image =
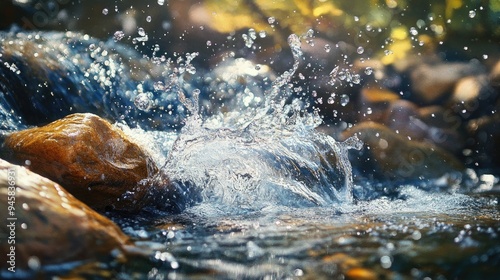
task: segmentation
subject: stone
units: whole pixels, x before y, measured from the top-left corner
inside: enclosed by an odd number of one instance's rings
[[[412,91],[416,94],[415,99],[425,104],[431,104],[443,99],[453,90],[453,88],[460,78],[472,75],[484,73],[482,66],[477,63],[442,63],[438,64],[422,64],[413,69],[410,74],[411,78]]]
[[[105,120],[95,115],[88,114],[74,114],[53,122],[45,126],[15,132],[7,136],[3,144],[3,158],[15,163],[27,166],[30,170],[54,181],[65,187],[70,193],[94,209],[102,210],[108,207],[121,210],[134,211],[140,209],[147,201],[148,189],[146,185],[147,179],[158,172],[157,168],[153,161],[139,146],[128,139],[123,132]]]
[[[489,77],[490,82],[491,86],[497,88],[497,89],[500,88],[500,59],[493,67],[490,72]]]
[[[79,265],[95,261],[115,259],[120,262],[125,260],[128,251],[133,245],[129,238],[111,221],[90,208],[70,194],[58,184],[30,171],[23,167],[11,164],[0,159],[0,205],[4,208],[0,212],[1,219],[8,225],[13,224],[12,229],[5,225],[0,228],[0,233],[5,239],[0,244],[0,269],[7,269],[15,263],[10,264],[11,257],[7,254],[15,255],[15,262],[16,273],[21,273],[21,270],[34,272],[43,271],[43,266],[56,264]]]
[[[469,137],[467,141],[468,147],[471,153],[467,159],[469,163],[477,167],[490,168],[492,166],[500,166],[500,149],[498,149],[500,142],[500,116],[497,114],[489,116],[484,116],[480,118],[471,120],[467,124],[467,130]]]
[[[478,75],[476,76],[470,76],[460,79],[455,86],[453,93],[448,103],[448,107],[461,116],[461,118],[466,119],[476,118],[485,113],[494,110],[495,102],[498,96],[498,92],[491,86],[487,75]]]
[[[361,90],[360,103],[360,110],[359,121],[366,121],[370,120],[379,122],[383,120],[386,114],[386,112],[392,102],[400,99],[399,95],[391,91],[386,89],[376,88],[364,88]]]
[[[356,125],[343,133],[343,138],[345,139],[356,134],[363,143],[364,141],[365,147],[357,156],[353,161],[353,166],[358,167],[366,172],[376,175],[380,172],[385,178],[397,180],[426,179],[438,178],[448,173],[464,171],[464,167],[453,155],[438,147],[429,143],[410,140],[398,134],[387,127],[381,124],[373,122],[364,122]]]

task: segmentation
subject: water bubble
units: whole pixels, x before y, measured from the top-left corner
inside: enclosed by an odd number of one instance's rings
[[[164,2],[164,0],[159,0],[156,2],[160,5],[164,5],[165,0]]]
[[[327,101],[328,104],[333,104],[334,103],[334,99],[333,96],[330,96]]]
[[[483,56],[483,59],[487,60],[485,59],[488,59],[488,55],[487,54],[483,54],[482,58]]]
[[[260,39],[261,38],[265,38],[267,35],[265,31],[260,31],[259,34]]]
[[[151,22],[152,19],[151,16],[147,16],[146,19],[147,22]]]
[[[329,44],[325,44],[324,48],[325,50],[325,52],[329,53],[331,50],[331,46]]]
[[[368,24],[369,25],[366,25],[365,29],[368,31],[372,31],[373,29],[373,27],[372,26]]]
[[[474,10],[470,10],[469,12],[469,16],[470,18],[474,18],[476,16],[476,12]]]
[[[147,93],[140,93],[135,97],[134,102],[135,106],[140,110],[145,111],[149,111],[149,110],[152,106],[153,101],[149,98],[149,94]]]
[[[359,21],[359,17],[355,16],[354,17],[354,21],[357,22]]]
[[[312,29],[308,29],[308,31],[306,33],[306,37],[311,38],[314,36],[314,30]]]
[[[365,72],[366,75],[371,75],[373,72],[373,68],[371,67],[366,67],[364,72]]]
[[[113,36],[115,42],[122,40],[125,36],[124,32],[122,31],[116,31]]]
[[[268,23],[271,25],[275,23],[276,20],[275,17],[269,17],[268,19]]]
[[[349,102],[350,100],[348,95],[344,94],[341,97],[341,98],[340,102],[341,106],[345,107]]]
[[[360,54],[362,54],[364,52],[364,48],[361,46],[360,45],[357,49],[357,53]]]
[[[213,43],[209,40],[207,40],[206,44],[207,46],[211,46],[212,44]]]
[[[102,14],[105,15],[107,15],[109,11],[107,10],[109,9],[105,8],[102,10]]]

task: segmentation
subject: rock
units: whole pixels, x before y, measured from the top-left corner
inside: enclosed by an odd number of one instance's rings
[[[476,63],[442,63],[433,65],[423,64],[415,68],[411,73],[412,90],[418,95],[414,98],[426,104],[433,103],[444,98],[447,94],[451,92],[454,86],[460,78],[472,75],[483,73],[484,71],[480,65]]]
[[[70,193],[94,209],[103,209],[107,206],[122,210],[138,210],[146,203],[148,190],[144,184],[145,180],[150,177],[158,171],[152,160],[140,147],[133,143],[119,130],[103,119],[93,114],[73,114],[42,127],[29,129],[13,133],[7,136],[3,145],[4,159],[20,164],[26,164],[30,170],[50,179],[65,187]]]
[[[490,73],[489,77],[491,86],[495,87],[496,88],[500,88],[500,59],[493,67]]]
[[[9,253],[14,253],[16,273],[21,273],[21,270],[36,272],[37,270],[42,271],[44,265],[65,264],[70,267],[96,261],[113,259],[123,262],[128,247],[132,244],[129,238],[112,222],[94,211],[74,197],[58,184],[30,171],[23,167],[10,164],[4,160],[0,160],[0,204],[3,208],[0,215],[3,222],[14,226],[1,226],[0,233],[5,239],[0,244],[0,269],[6,271],[11,266]],[[23,274],[10,275],[16,278]],[[7,208],[12,205],[12,209]]]
[[[381,121],[384,119],[387,110],[391,103],[392,102],[401,99],[399,95],[391,91],[386,89],[372,88],[364,88],[361,90],[360,107],[360,112],[359,121]]]
[[[500,144],[500,116],[497,114],[490,116],[486,116],[472,120],[467,123],[467,131],[470,137],[467,141],[468,147],[471,152],[470,157],[468,160],[470,164],[476,167],[491,167],[491,165],[500,166],[500,150],[497,148]]]
[[[353,163],[354,166],[358,166],[366,172],[377,174],[379,171],[386,178],[399,180],[412,179],[428,179],[440,177],[447,173],[460,171],[464,168],[460,162],[452,155],[438,147],[428,143],[409,140],[391,130],[385,126],[374,122],[363,122],[344,132],[343,138],[347,138],[356,134],[365,143],[366,147],[358,156],[358,162]]]
[[[496,99],[498,94],[490,84],[487,75],[479,75],[477,76],[470,76],[462,78],[457,82],[452,95],[448,103],[448,107],[450,108],[458,114],[464,119],[468,119],[478,117],[486,112],[489,112],[494,109]]]

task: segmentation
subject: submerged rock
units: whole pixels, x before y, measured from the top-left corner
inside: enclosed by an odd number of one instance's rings
[[[3,145],[3,157],[18,164],[25,164],[34,172],[51,179],[65,187],[70,193],[93,208],[98,209],[109,207],[126,210],[138,210],[147,202],[147,188],[144,184],[149,177],[157,172],[157,168],[147,154],[137,145],[129,140],[121,131],[103,119],[93,114],[75,114],[41,127],[15,132],[7,136]]]
[[[444,150],[438,147],[428,143],[415,141],[410,140],[394,132],[385,126],[374,122],[363,122],[344,132],[344,136],[348,137],[356,134],[367,146],[358,157],[358,160],[364,162],[355,166],[361,167],[365,166],[365,171],[376,174],[381,174],[386,177],[392,179],[401,180],[412,179],[437,178],[451,172],[462,171],[464,167],[455,157]],[[373,168],[371,171],[367,168]]]
[[[120,261],[128,246],[132,244],[130,240],[113,222],[94,211],[74,197],[58,184],[51,181],[22,167],[10,164],[0,159],[0,204],[5,207],[1,213],[2,220],[9,226],[2,226],[0,232],[2,236],[10,239],[0,243],[1,256],[0,261],[1,275],[8,273],[10,277],[14,276],[7,269],[14,265],[18,277],[27,278],[23,272],[43,273],[45,265],[61,265],[69,268],[91,262],[114,259]],[[9,253],[16,256],[11,259]]]

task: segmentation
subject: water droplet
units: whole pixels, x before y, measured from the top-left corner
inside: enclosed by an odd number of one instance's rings
[[[164,0],[159,0],[156,2],[160,5],[164,5],[165,0],[164,2]]]
[[[207,46],[211,46],[212,44],[212,43],[209,39],[206,43]]]
[[[147,22],[151,22],[152,19],[151,16],[147,16],[146,19]]]
[[[102,10],[102,14],[105,15],[107,15],[109,11],[107,10],[109,9],[105,8]]]
[[[265,38],[267,35],[265,31],[260,31],[259,34],[260,39],[261,38]]]
[[[159,81],[155,82],[153,86],[155,90],[165,90],[165,86],[163,82],[162,81]]]
[[[393,52],[390,50],[385,50],[384,53],[386,56],[389,55],[391,55]]]
[[[371,75],[373,72],[373,68],[369,67],[366,67],[364,72],[365,72],[366,75]]]
[[[334,98],[331,96],[330,96],[327,101],[328,104],[333,104],[334,102]]]
[[[380,262],[382,267],[387,269],[391,267],[392,265],[392,261],[390,257],[390,256],[385,255],[380,258]]]
[[[368,24],[369,25],[366,25],[365,29],[368,31],[372,31],[373,29],[373,27],[372,26]]]
[[[331,50],[331,46],[329,44],[325,44],[324,48],[325,50],[325,52],[329,53]]]
[[[28,266],[31,270],[36,271],[40,269],[41,265],[39,258],[35,256],[31,256],[28,260]]]
[[[360,84],[361,80],[360,75],[358,74],[356,74],[352,76],[352,83],[356,84]]]
[[[410,30],[410,34],[414,36],[418,35],[418,31],[415,27],[411,27]]]
[[[474,10],[470,10],[469,12],[469,16],[470,18],[474,18],[476,16],[476,12]]]
[[[138,30],[138,34],[141,36],[145,36],[146,34],[143,28],[141,27],[139,27]]]
[[[271,25],[275,23],[275,17],[269,17],[268,19],[268,23]]]
[[[293,56],[296,60],[297,59],[302,56],[301,43],[300,38],[295,34],[291,34],[288,38],[288,43],[292,51]]]
[[[341,98],[340,102],[341,106],[345,106],[349,103],[350,99],[349,101],[349,96],[345,94],[344,93],[341,97]]]
[[[148,111],[151,107],[152,105],[152,101],[149,97],[149,94],[145,93],[140,93],[135,97],[134,102],[135,106],[140,110],[144,111]]]
[[[122,31],[116,31],[113,36],[114,37],[114,41],[116,42],[122,40],[125,36],[124,32]]]
[[[94,51],[96,48],[95,44],[90,44],[89,46],[89,50],[92,51]]]
[[[488,55],[487,54],[483,54],[483,59],[486,59],[484,60],[488,59]]]
[[[364,52],[364,48],[361,46],[360,45],[357,49],[357,53],[360,54],[362,54]]]
[[[354,21],[357,22],[359,21],[359,17],[355,16],[354,17]]]

